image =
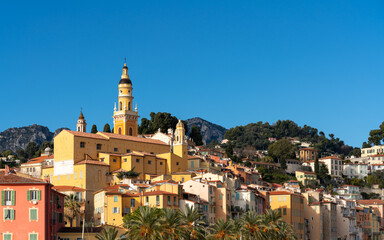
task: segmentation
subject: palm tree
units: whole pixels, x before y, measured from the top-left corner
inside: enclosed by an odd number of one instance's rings
[[[70,225],[71,228],[73,224],[73,221],[76,217],[80,215],[80,209],[81,205],[76,196],[77,195],[71,194],[65,197],[64,206],[64,217],[69,221]]]
[[[136,239],[153,240],[161,238],[161,232],[162,230],[159,218],[161,215],[161,210],[157,208],[145,207],[140,207],[132,213],[124,217],[125,227],[129,229],[127,235],[129,239]]]
[[[261,228],[264,228],[261,224],[261,216],[263,215],[258,215],[255,211],[251,211],[244,215],[242,219],[241,219],[243,235],[245,239],[263,239],[263,232]]]
[[[182,227],[181,225],[183,231],[182,236],[183,234],[184,239],[188,240],[191,239],[203,239],[204,237],[203,225],[206,223],[200,219],[204,216],[198,212],[200,211],[196,208],[187,206],[181,210]]]
[[[219,219],[216,223],[210,226],[209,230],[210,234],[208,235],[208,239],[227,240],[232,240],[237,239],[238,234],[237,233],[235,226],[232,220],[226,221],[222,220],[224,219]]]
[[[181,220],[181,215],[179,210],[177,210],[169,208],[164,208],[166,209],[162,209],[162,216],[161,220],[162,224],[162,232],[161,234],[163,239],[168,239],[172,240],[180,238],[181,233],[181,229],[180,227],[182,223]]]
[[[296,237],[293,232],[292,227],[282,220],[281,215],[275,210],[268,210],[262,215],[260,215],[260,219],[259,226],[260,227],[263,238],[260,239],[268,239],[285,240],[296,239]]]
[[[117,238],[118,231],[117,230],[115,227],[106,227],[108,228],[103,228],[101,232],[95,236],[99,240],[116,240]]]

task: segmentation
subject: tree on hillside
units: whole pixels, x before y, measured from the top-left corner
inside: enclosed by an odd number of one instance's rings
[[[230,141],[227,143],[227,146],[225,152],[228,158],[232,158],[234,153],[233,148],[233,147]]]
[[[320,171],[319,161],[318,157],[316,157],[314,165],[314,169],[316,174],[318,175]]]
[[[95,124],[93,124],[91,129],[91,133],[95,133],[94,134],[98,132],[97,127]]]
[[[107,123],[104,125],[103,132],[111,133],[111,129],[109,124]]]
[[[353,156],[357,158],[361,157],[361,149],[359,148],[354,148],[349,154],[349,156]]]
[[[384,139],[384,122],[382,122],[382,123],[379,127],[379,129],[375,129],[370,131],[368,141],[369,144],[380,145],[383,143]]]
[[[320,179],[321,183],[328,183],[331,179],[331,175],[330,177],[329,172],[327,166],[325,164],[321,164],[319,170],[318,178]]]
[[[178,122],[178,118],[174,116],[173,116],[169,113],[164,112],[160,112],[156,113],[152,112],[150,114],[150,119],[144,118],[141,119],[141,123],[139,126],[138,130],[139,134],[152,134],[158,131],[159,128],[164,134],[168,129],[175,129]],[[188,130],[187,125],[185,121],[182,121],[184,125],[185,131],[187,134]]]
[[[12,151],[10,150],[3,150],[1,153],[2,156],[5,157],[9,157],[7,156],[12,155]]]
[[[372,147],[372,145],[367,143],[368,142],[363,142],[362,147],[363,148],[368,148]]]
[[[37,144],[38,143],[32,142],[30,142],[26,147],[25,152],[27,156],[27,159],[31,159],[31,158],[35,157],[36,152],[40,149],[39,148]]]
[[[191,130],[190,137],[194,142],[197,145],[195,146],[199,146],[203,145],[202,136],[200,132],[200,130],[198,126],[194,125],[193,125]]]
[[[287,139],[282,139],[272,144],[268,147],[268,155],[272,157],[277,161],[280,163],[282,169],[286,169],[286,159],[295,159],[296,157],[296,147]]]

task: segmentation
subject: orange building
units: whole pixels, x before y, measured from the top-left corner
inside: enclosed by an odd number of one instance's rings
[[[1,195],[0,216],[1,222],[0,227],[1,239],[14,240],[35,240],[56,239],[56,235],[59,229],[64,226],[63,216],[64,212],[64,195],[53,190],[51,184],[43,180],[25,176],[22,176],[11,171],[8,168],[4,170],[0,170],[0,187]]]

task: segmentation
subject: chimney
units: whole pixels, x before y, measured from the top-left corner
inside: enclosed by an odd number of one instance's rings
[[[9,174],[10,173],[10,169],[8,165],[5,165],[5,175]]]

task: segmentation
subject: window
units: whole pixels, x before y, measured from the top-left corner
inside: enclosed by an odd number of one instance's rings
[[[124,208],[124,213],[130,213],[130,208],[128,207],[129,208]]]
[[[12,240],[12,234],[10,234],[6,233],[5,235],[4,233],[3,239],[6,240]]]
[[[82,171],[80,171],[80,179],[82,179]]]
[[[3,212],[3,219],[6,220],[14,220],[15,210],[11,209],[4,209]]]
[[[101,150],[101,146],[103,146],[101,144],[97,144],[97,150]]]
[[[176,207],[177,205],[176,197],[173,198],[174,204]]]
[[[29,220],[32,221],[37,221],[38,219],[38,209],[29,209]]]
[[[151,163],[151,161],[148,161],[149,166]]]
[[[160,165],[163,165],[163,162],[160,162]]]
[[[77,179],[77,172],[74,172],[74,179]]]
[[[38,240],[38,235],[35,233],[29,233],[29,240]]]
[[[219,200],[222,200],[223,196],[222,194],[219,194]]]
[[[287,213],[287,209],[285,208],[283,208],[283,215],[286,215]]]
[[[118,148],[114,148],[114,152],[118,152]]]
[[[124,158],[124,162],[127,162],[127,158]]]
[[[179,162],[176,162],[176,165],[179,165]]]
[[[168,205],[171,205],[171,197],[169,195],[167,198]]]
[[[133,134],[133,129],[131,128],[129,128],[129,136],[132,136]]]
[[[80,148],[85,148],[85,142],[80,142]]]
[[[115,159],[113,159],[113,162],[117,162],[117,160]]]
[[[113,207],[113,213],[119,213],[119,207]]]
[[[156,196],[156,205],[160,205],[160,201],[159,196]]]
[[[191,168],[194,168],[194,161],[191,161]]]
[[[41,194],[40,190],[28,190],[27,193],[27,200],[30,201],[37,201],[41,200]]]
[[[135,199],[131,199],[131,207],[135,207]]]
[[[130,153],[131,152],[130,149],[126,149],[126,153]]]
[[[114,196],[114,202],[118,202],[118,196]]]
[[[140,161],[140,159],[136,159],[136,163],[139,163]]]
[[[1,205],[3,205],[4,207],[4,205],[8,206],[15,205],[15,191],[9,190],[4,190],[3,192],[2,190],[1,198],[2,196],[2,201]]]

